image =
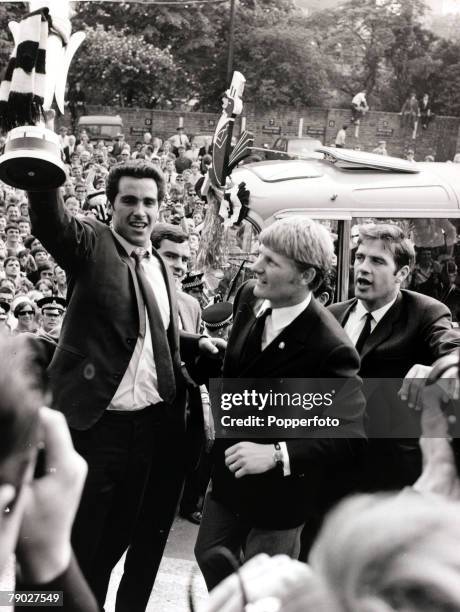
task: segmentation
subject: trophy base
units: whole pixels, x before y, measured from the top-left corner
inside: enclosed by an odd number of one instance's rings
[[[10,131],[5,145],[5,152],[0,158],[0,180],[13,187],[28,191],[45,191],[55,189],[63,185],[67,177],[64,164],[61,159],[61,151],[58,137],[54,132],[40,126],[24,126]]]

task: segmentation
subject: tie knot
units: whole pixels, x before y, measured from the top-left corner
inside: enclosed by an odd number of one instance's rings
[[[272,314],[272,308],[269,307],[264,310],[262,314],[261,314],[256,318],[265,320],[265,319]]]
[[[374,318],[371,312],[367,312],[365,316],[366,322],[368,321],[372,322]]]
[[[138,247],[134,249],[132,253],[132,257],[136,260],[137,263],[139,263],[145,258],[149,258],[150,254],[148,250],[144,248],[140,247]]]

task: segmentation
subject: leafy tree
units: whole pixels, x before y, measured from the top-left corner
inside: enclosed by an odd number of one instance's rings
[[[176,86],[177,67],[169,50],[161,50],[149,43],[140,44],[138,36],[111,29],[106,31],[101,25],[94,28],[86,28],[87,37],[77,53],[71,67],[70,81],[80,81],[88,99],[97,104],[119,104],[123,106],[149,106],[155,97],[172,95]]]
[[[8,28],[8,23],[11,21],[18,21],[27,13],[26,4],[23,2],[9,2],[0,4],[0,75],[1,77],[7,64],[14,45],[12,36]]]

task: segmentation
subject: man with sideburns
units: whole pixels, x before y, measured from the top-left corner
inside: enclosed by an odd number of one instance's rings
[[[66,213],[59,190],[29,193],[33,232],[67,274],[69,281],[67,312],[63,322],[59,343],[49,368],[55,407],[64,413],[70,426],[76,450],[88,461],[88,476],[73,532],[73,544],[77,558],[102,609],[112,569],[127,548],[144,500],[154,494],[152,472],[157,471],[159,481],[180,478],[184,458],[181,452],[185,426],[185,394],[184,361],[192,369],[197,363],[199,353],[217,354],[224,344],[179,330],[174,283],[165,264],[152,247],[150,238],[165,191],[163,175],[154,165],[141,160],[133,160],[112,167],[107,180],[108,207],[113,216],[111,228],[95,219],[74,217]],[[172,500],[159,498],[158,503],[173,507]]]

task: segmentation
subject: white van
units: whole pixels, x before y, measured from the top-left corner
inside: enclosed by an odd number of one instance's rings
[[[433,296],[447,304],[452,310],[454,322],[460,319],[460,289],[456,287],[460,278],[460,165],[448,163],[418,163],[358,151],[321,147],[316,150],[325,156],[322,160],[266,161],[243,165],[234,170],[231,177],[234,184],[245,183],[250,194],[248,215],[239,229],[229,229],[224,231],[224,241],[235,245],[234,251],[239,255],[232,263],[231,249],[224,249],[228,254],[224,275],[227,279],[227,291],[232,284],[231,293],[223,297],[232,297],[236,289],[250,274],[248,267],[238,262],[252,260],[257,236],[261,229],[275,220],[291,214],[304,214],[323,223],[330,229],[336,245],[337,267],[334,276],[334,301],[340,301],[351,297],[353,253],[358,224],[373,222],[391,222],[400,225],[413,240],[417,253],[416,267],[408,284],[409,288]],[[241,271],[236,281],[234,276],[240,267]]]

